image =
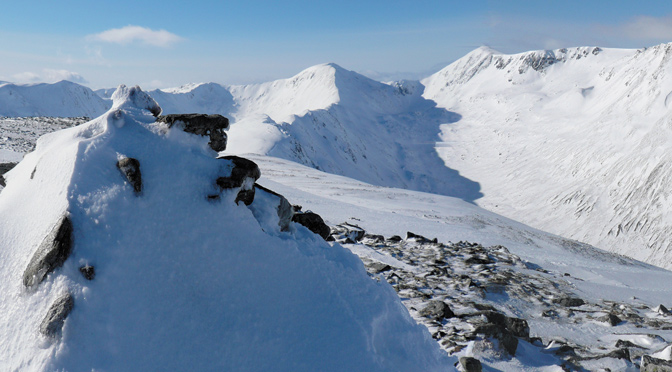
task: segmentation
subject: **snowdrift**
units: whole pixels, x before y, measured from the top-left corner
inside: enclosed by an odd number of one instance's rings
[[[41,137],[35,150],[5,176],[8,185],[0,195],[0,298],[3,315],[0,320],[0,369],[28,371],[79,370],[111,371],[134,370],[342,371],[347,370],[385,371],[450,370],[455,362],[438,349],[425,328],[415,324],[389,284],[370,279],[358,258],[337,244],[332,246],[300,225],[288,224],[288,231],[282,231],[271,194],[260,191],[249,206],[235,199],[249,186],[249,179],[237,187],[221,188],[219,178],[233,175],[232,161],[217,158],[203,138],[155,122],[158,104],[138,88],[122,87],[115,91],[113,109],[88,123]],[[40,254],[41,250],[56,246],[60,255]],[[69,219],[71,229],[57,223]],[[40,270],[31,271],[38,259]]]

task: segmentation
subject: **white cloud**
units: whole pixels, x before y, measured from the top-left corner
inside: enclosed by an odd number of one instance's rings
[[[88,36],[87,39],[126,45],[135,42],[140,42],[149,45],[160,47],[167,47],[184,39],[163,29],[157,31],[143,27],[130,25],[122,28],[106,30],[100,33]]]
[[[43,80],[50,82],[54,82],[64,80],[66,80],[77,83],[81,83],[83,84],[88,82],[84,77],[79,74],[75,72],[65,70],[43,69]]]
[[[89,82],[78,73],[65,70],[43,69],[41,73],[25,72],[18,73],[11,76],[12,81],[19,83],[25,83],[46,82],[51,83],[63,80],[67,80],[72,82],[84,84]]]
[[[658,39],[672,40],[672,16],[661,17],[639,16],[627,22],[622,27],[622,31],[625,36],[631,39],[638,39],[642,40],[653,39],[660,40]]]

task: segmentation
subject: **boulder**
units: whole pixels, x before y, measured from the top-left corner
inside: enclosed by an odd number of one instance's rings
[[[61,331],[65,320],[73,308],[74,306],[74,298],[70,293],[66,293],[57,299],[52,305],[48,311],[40,326],[40,332],[44,335],[50,337],[56,337]]]
[[[304,226],[314,233],[320,236],[326,240],[330,232],[330,228],[318,214],[311,212],[299,212],[293,214],[292,221],[300,224]]]
[[[95,267],[91,266],[87,264],[88,265],[82,266],[79,269],[80,273],[88,280],[93,280],[95,277]]]
[[[140,164],[138,160],[133,158],[123,158],[117,161],[117,167],[125,178],[133,188],[136,195],[139,195],[142,191],[143,186],[140,168]]]
[[[4,178],[3,175],[12,169],[18,164],[14,163],[10,162],[11,163],[0,163],[0,186],[6,186],[6,183]]]
[[[373,262],[367,266],[370,270],[371,271],[376,274],[379,273],[391,270],[392,268],[391,266],[380,262]]]
[[[334,239],[336,241],[343,243],[353,243],[362,240],[365,234],[365,230],[356,225],[345,222],[341,224],[334,226],[330,234]]]
[[[278,225],[281,231],[289,231],[291,220],[292,222],[293,210],[292,206],[284,196],[262,186],[258,184],[253,184],[256,191],[265,203],[269,203],[277,215],[278,221],[277,225]],[[256,218],[261,223],[264,218],[263,214],[267,212],[264,211],[264,206],[258,205],[263,202],[259,200],[259,203],[251,203],[249,206]]]
[[[572,297],[564,297],[557,299],[553,299],[553,303],[566,307],[576,307],[585,304],[585,301],[580,298]]]
[[[460,357],[459,359],[459,363],[462,371],[465,372],[481,372],[482,370],[482,365],[480,361],[479,360],[472,357]]]
[[[211,115],[205,114],[178,114],[162,115],[157,118],[157,122],[167,123],[170,128],[177,124],[186,132],[203,136],[209,136],[210,140],[209,145],[214,151],[220,152],[226,150],[227,140],[227,134],[223,131],[229,127],[229,120],[224,116],[216,114]]]
[[[614,314],[610,313],[600,318],[599,320],[608,324],[611,326],[615,326],[622,322],[622,320],[617,316]]]
[[[235,201],[237,205],[241,201],[248,206],[253,202],[255,194],[255,181],[259,178],[261,174],[257,164],[250,160],[236,156],[226,156],[218,158],[229,162],[225,166],[225,172],[228,175],[217,178],[216,183],[221,189],[229,189],[240,188]],[[288,207],[291,209],[291,205]]]
[[[662,359],[655,358],[648,355],[643,355],[641,360],[641,364],[640,371],[643,372],[672,372],[672,362]]]
[[[62,266],[71,253],[73,244],[72,235],[73,226],[69,217],[65,215],[59,221],[41,243],[31,259],[23,274],[23,284],[27,287],[32,287],[41,283],[47,275],[57,268]]]
[[[483,314],[488,320],[488,322],[497,326],[503,331],[506,331],[517,337],[525,338],[525,339],[529,338],[529,326],[526,320],[524,319],[509,317],[501,313],[494,311],[484,311]]]
[[[664,305],[660,304],[655,308],[653,310],[658,313],[662,315],[670,315],[671,313]]]
[[[445,318],[451,318],[455,317],[455,315],[448,305],[441,301],[434,300],[429,302],[429,304],[418,312],[420,316],[427,317],[440,321]]]
[[[438,243],[438,239],[436,238],[435,238],[431,240],[421,235],[413,233],[409,231],[406,235],[406,239],[413,239],[419,242],[424,243]]]

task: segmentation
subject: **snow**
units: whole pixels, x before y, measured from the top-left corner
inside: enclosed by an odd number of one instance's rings
[[[442,353],[425,328],[415,323],[387,283],[369,279],[359,258],[338,245],[330,245],[302,227],[292,227],[291,232],[263,231],[249,208],[234,203],[235,192],[223,191],[220,202],[207,201],[207,195],[218,192],[214,182],[223,164],[206,151],[205,140],[170,134],[162,124],[155,124],[149,109],[154,101],[137,88],[120,87],[114,95],[114,108],[93,121],[41,137],[35,150],[7,175],[8,185],[0,195],[0,304],[4,315],[1,319],[0,369],[29,371],[202,370],[380,371],[451,370],[455,360]],[[74,249],[64,266],[51,274],[34,292],[22,288],[21,275],[39,242],[66,210],[74,223]],[[60,340],[47,339],[36,331],[50,304],[66,290],[75,296],[75,308],[66,320]],[[140,161],[144,188],[141,196],[136,196],[114,165],[119,157],[133,157]],[[78,271],[80,264],[96,267],[96,279],[87,282]]]
[[[477,200],[478,205],[539,228],[667,268],[672,267],[669,257],[672,216],[667,208],[670,192],[666,182],[672,170],[669,147],[670,139],[668,97],[672,89],[672,81],[669,74],[672,43],[639,50],[605,49],[587,47],[506,55],[485,49],[477,50],[422,81],[426,88],[424,97],[436,101],[438,105],[463,116],[457,122],[441,126],[441,141],[436,147],[446,165],[480,184],[483,197]]]
[[[529,268],[539,267],[549,271],[548,278],[559,277],[558,283],[572,289],[577,296],[595,301],[611,301],[632,306],[653,309],[659,304],[668,302],[672,291],[667,284],[672,280],[671,272],[528,227],[455,198],[406,190],[381,187],[322,172],[282,159],[257,155],[246,155],[262,168],[262,177],[258,182],[283,194],[295,203],[309,205],[311,210],[321,215],[329,225],[345,221],[356,224],[372,234],[401,235],[409,231],[445,242],[467,241],[480,243],[484,246],[503,245],[526,262]],[[649,349],[661,349],[667,345],[672,334],[670,330],[644,330],[626,322],[616,327],[609,327],[599,322],[561,322],[540,315],[541,311],[533,302],[522,302],[506,297],[489,296],[488,299],[511,314],[529,320],[530,336],[543,338],[544,342],[555,339],[572,344],[587,345],[599,350],[613,348],[617,340],[625,340]],[[553,354],[552,345],[545,355],[538,347],[521,340],[515,358],[496,358],[476,349],[473,354],[489,368],[505,371],[560,371],[559,361]],[[385,256],[362,245],[346,245],[358,256],[413,271],[414,269],[390,256]],[[598,359],[585,364],[597,368],[608,364],[614,370],[631,370],[632,364],[610,359]],[[474,296],[474,301],[484,301]],[[464,356],[471,352],[465,349]]]
[[[21,116],[39,116],[72,117],[84,116],[93,117],[100,115],[109,109],[108,103],[88,88],[68,81],[61,81],[53,84],[29,84],[23,85],[7,83],[0,85],[0,116],[16,117]]]

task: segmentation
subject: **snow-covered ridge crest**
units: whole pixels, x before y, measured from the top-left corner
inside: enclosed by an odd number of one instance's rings
[[[122,84],[117,89],[113,94],[111,98],[113,102],[112,110],[137,109],[146,110],[152,113],[155,117],[161,114],[161,108],[155,100],[138,86],[128,87]]]

